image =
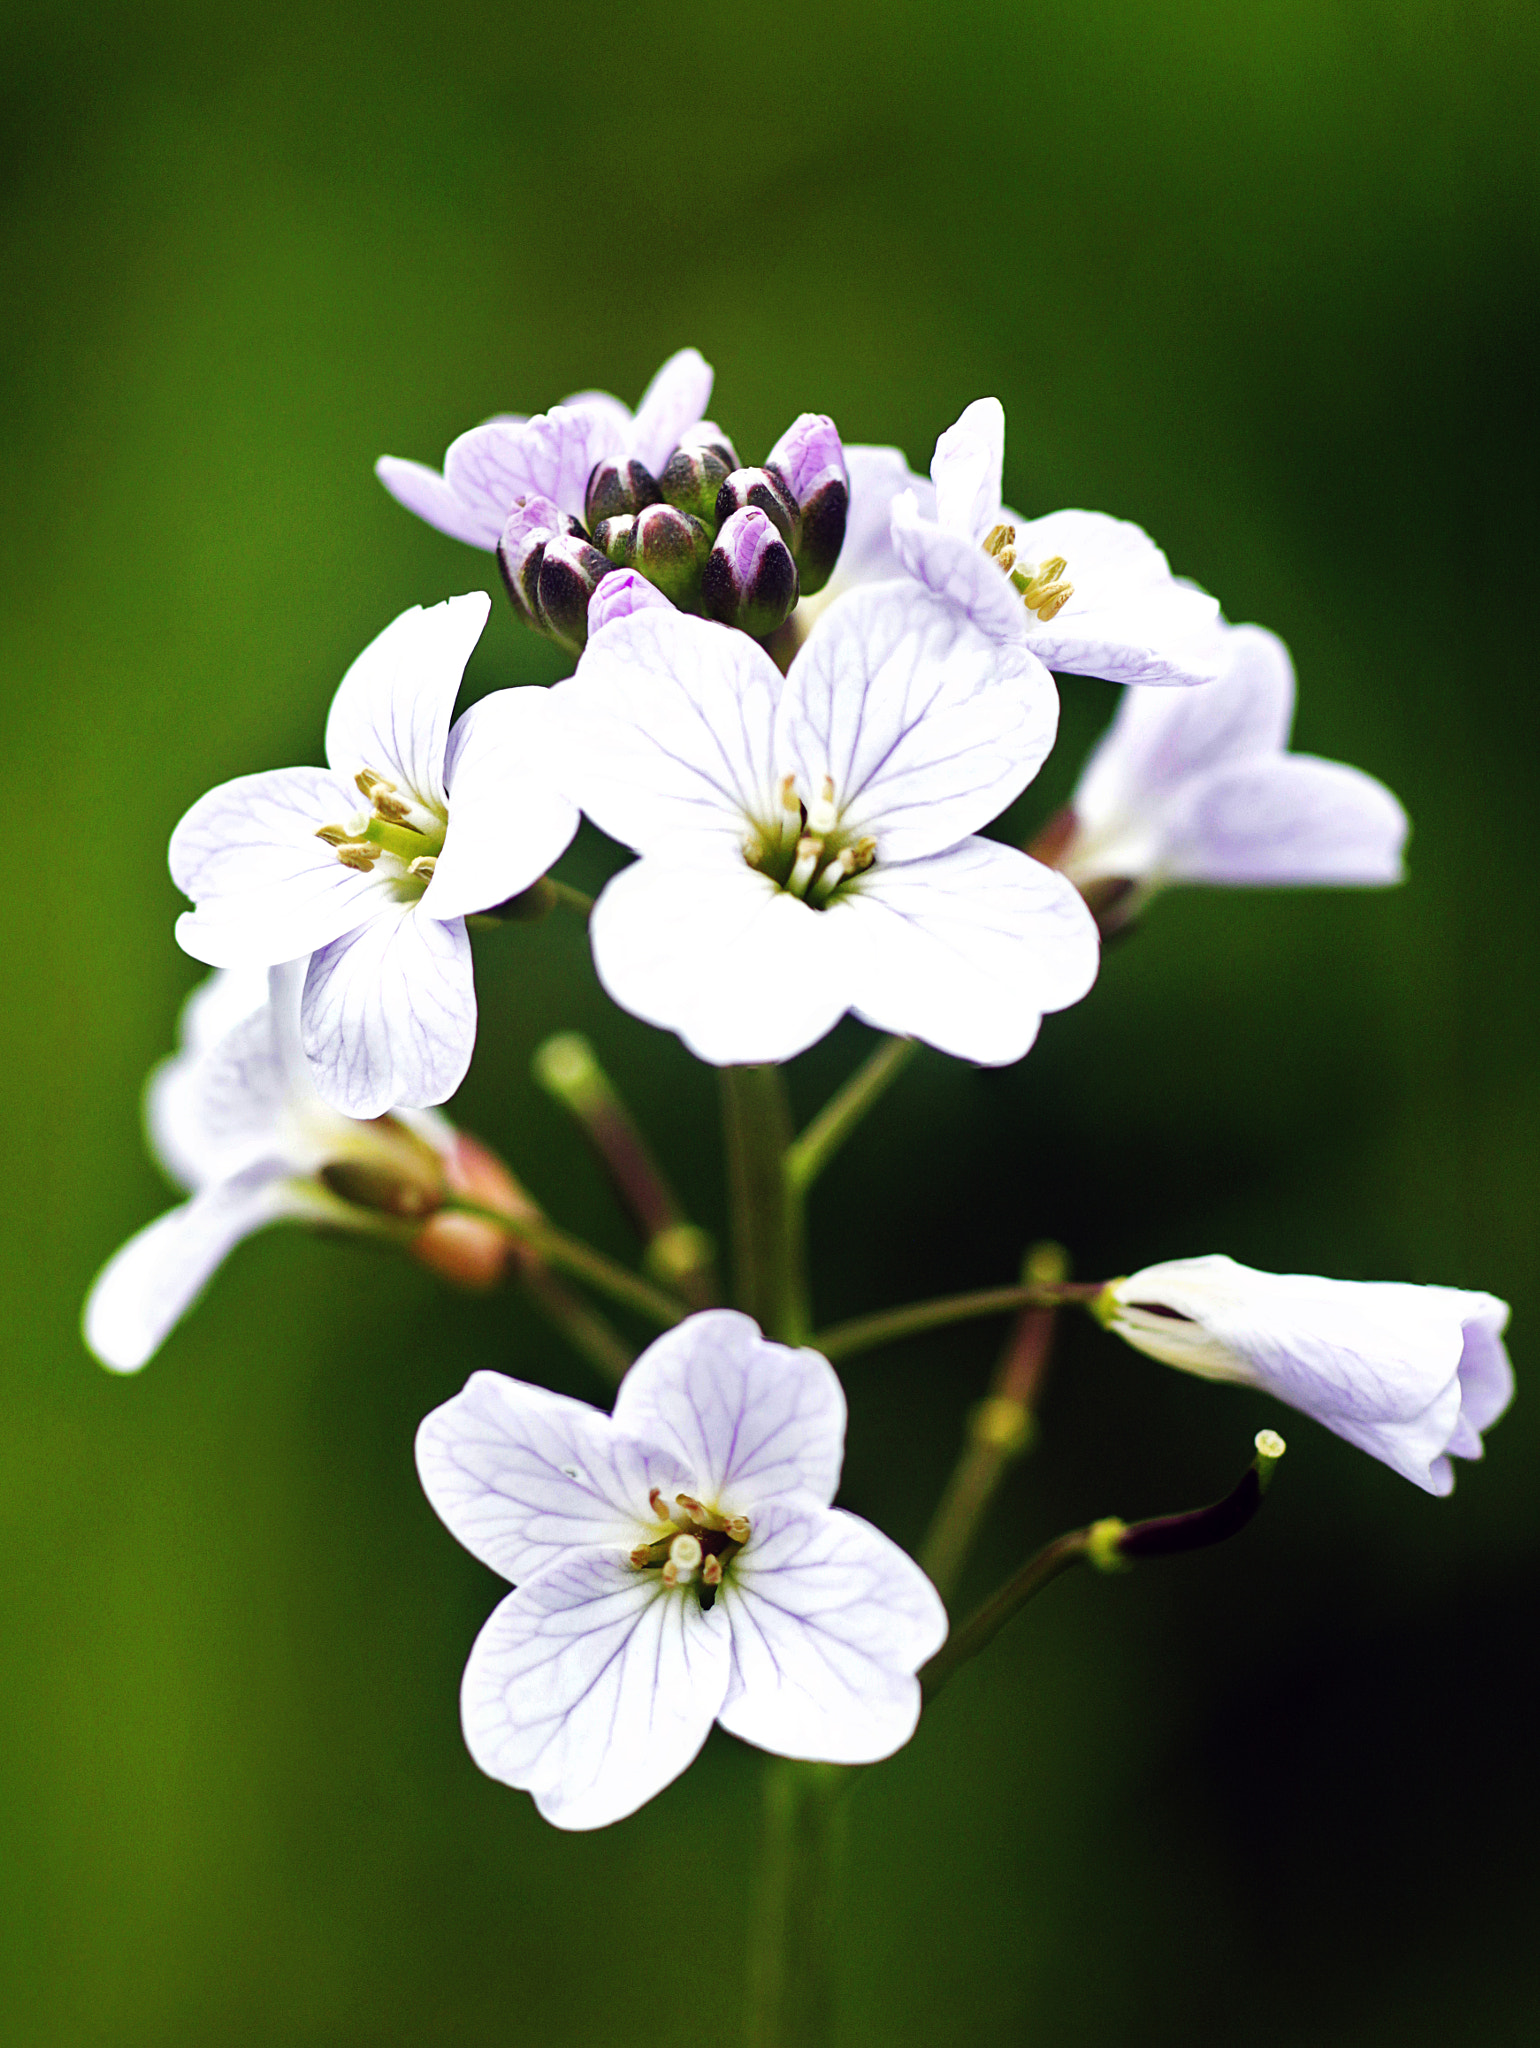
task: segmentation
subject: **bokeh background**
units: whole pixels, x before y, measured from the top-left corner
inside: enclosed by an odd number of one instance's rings
[[[722,1737],[665,1797],[609,1833],[564,1838],[472,1768],[456,1732],[458,1670],[498,1586],[431,1518],[409,1459],[419,1416],[484,1364],[599,1394],[515,1298],[446,1299],[423,1272],[359,1245],[277,1234],[244,1248],[142,1378],[112,1380],[81,1349],[77,1306],[100,1260],[169,1198],[140,1144],[136,1094],[199,970],[175,949],[164,841],[185,805],[230,774],[317,758],[327,701],[348,659],[401,607],[494,581],[490,562],[413,522],[371,478],[381,451],[434,459],[464,425],[598,383],[633,399],[664,354],[691,340],[717,365],[716,415],[754,455],[803,407],[916,460],[972,396],[998,391],[1010,415],[1007,496],[1029,511],[1081,503],[1140,519],[1183,570],[1289,639],[1302,675],[1299,744],[1381,773],[1415,816],[1411,887],[1393,894],[1176,894],[1108,958],[1099,989],[1008,1073],[921,1061],[830,1172],[814,1204],[821,1317],[1008,1276],[1029,1238],[1062,1236],[1085,1277],[1215,1248],[1272,1268],[1486,1286],[1511,1297],[1521,1383],[1535,1351],[1537,1194],[1534,567],[1537,15],[1501,0],[1099,0],[1057,11],[998,4],[558,7],[52,5],[4,9],[0,517],[11,933],[0,1072],[8,1146],[0,1451],[0,2024],[13,2048],[288,2048],[734,2037],[762,1759]],[[1531,2042],[1537,2034],[1537,1405],[1525,1396],[1444,1503],[1261,1400],[1172,1376],[1084,1326],[1062,1344],[1037,1453],[1012,1476],[971,1574],[973,1593],[1063,1525],[1191,1505],[1228,1485],[1264,1421],[1292,1443],[1266,1517],[1223,1553],[1054,1589],[853,1797],[844,2040],[1074,2044]],[[558,1024],[591,1031],[704,1221],[722,1223],[713,1075],[598,999],[579,931],[556,921],[479,943],[482,1042],[456,1114],[501,1146],[557,1216],[624,1254],[627,1232],[594,1166],[528,1075],[532,1047]],[[983,1327],[852,1362],[846,1503],[917,1543],[1000,1332]],[[1116,693],[1070,679],[1061,749],[1013,821],[1025,827],[1060,800]],[[470,670],[470,693],[562,672],[501,606]],[[790,1075],[806,1113],[866,1050],[849,1024]],[[591,887],[616,856],[585,837],[562,870]]]

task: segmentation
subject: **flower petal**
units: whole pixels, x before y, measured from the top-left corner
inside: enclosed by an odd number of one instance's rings
[[[461,496],[475,496],[487,505],[501,504],[498,537],[518,499],[532,495],[551,499],[568,515],[582,516],[588,479],[598,461],[619,451],[615,444],[616,423],[611,400],[598,405],[580,399],[517,423],[491,422],[460,437],[446,455],[445,475]]]
[[[1006,642],[1026,640],[1032,621],[1008,577],[975,541],[922,515],[915,494],[901,493],[893,502],[890,524],[891,546],[904,571],[945,602],[957,608],[983,631]]]
[[[914,1673],[940,1647],[948,1631],[942,1600],[918,1566],[882,1533],[851,1514],[778,1502],[756,1518],[750,1543],[732,1564],[718,1600],[732,1628],[732,1678],[719,1720],[730,1733],[779,1755],[849,1764],[873,1762],[892,1754],[910,1738],[920,1713],[920,1689]]]
[[[175,828],[170,845],[171,878],[197,905],[176,924],[177,941],[194,957],[215,966],[268,965],[294,959],[331,942],[364,921],[388,897],[389,883],[337,861],[335,848],[316,836],[323,824],[345,822],[358,810],[358,793],[325,769],[297,767],[242,777],[218,786],[193,805]]]
[[[151,1358],[183,1315],[192,1307],[223,1260],[239,1241],[285,1215],[303,1213],[306,1206],[274,1162],[264,1161],[233,1178],[208,1187],[138,1232],[111,1258],[93,1283],[83,1313],[83,1336],[88,1347],[105,1366],[120,1372],[137,1371]]]
[[[751,1318],[731,1309],[699,1312],[655,1340],[634,1364],[621,1384],[614,1411],[616,1426],[639,1439],[668,1446],[688,1474],[685,1483],[695,1496],[728,1512],[754,1513],[760,1504],[788,1493],[830,1504],[839,1485],[846,1421],[845,1394],[831,1365],[819,1352],[768,1341]]]
[[[226,1178],[257,1161],[286,1155],[282,1127],[290,1093],[290,1078],[275,1041],[272,1013],[265,1001],[234,1024],[214,1046],[195,1054],[181,1052],[157,1065],[146,1084],[145,1115],[152,1151],[183,1184],[194,1189]]]
[[[862,583],[894,580],[904,573],[891,543],[890,526],[893,501],[906,490],[914,493],[923,516],[935,520],[935,486],[909,469],[905,457],[897,448],[857,445],[844,447],[850,493],[844,542],[833,574],[822,592],[802,600],[795,617],[809,625],[839,596]]]
[[[695,1477],[681,1457],[638,1438],[589,1404],[491,1372],[477,1372],[460,1393],[430,1413],[420,1426],[415,1447],[419,1474],[430,1502],[447,1527],[468,1550],[511,1582],[524,1581],[574,1547],[628,1549],[653,1522],[648,1493],[657,1486],[670,1498]]]
[[[727,1618],[716,1609],[704,1613],[692,1593],[662,1589],[655,1574],[639,1574],[619,1554],[594,1550],[570,1553],[511,1593],[492,1614],[473,1647],[461,1687],[462,1723],[471,1755],[486,1774],[532,1794],[543,1817],[562,1828],[586,1831],[627,1817],[677,1777],[698,1754],[725,1695],[731,1658]]]
[[[1164,825],[1157,874],[1169,880],[1230,884],[1292,884],[1387,885],[1403,879],[1402,852],[1408,830],[1406,814],[1393,794],[1372,776],[1343,764],[1294,753],[1241,761],[1200,778],[1174,805]]]
[[[364,768],[396,779],[423,803],[442,812],[445,803],[444,756],[453,708],[467,663],[485,625],[492,601],[478,590],[428,608],[414,607],[397,617],[352,663],[334,697],[327,723],[326,754],[334,773],[350,782]]]
[[[877,1029],[921,1038],[954,1056],[996,1066],[1019,1059],[1033,1044],[1043,1013],[1062,1009],[1083,997],[1095,980],[1100,955],[1095,920],[1067,879],[1012,848],[974,837],[929,859],[873,868],[825,915],[840,931],[854,1011]]]
[[[302,1034],[314,1082],[321,1096],[347,1116],[370,1119],[398,1106],[426,1107],[447,1101],[465,1075],[474,1047],[476,1016],[471,951],[463,920],[439,921],[421,914],[420,905],[395,904],[361,927],[313,954],[307,974],[302,1001]]]
[[[1227,637],[1219,625],[1217,601],[1195,586],[1172,576],[1166,556],[1139,526],[1095,512],[1064,510],[1017,524],[1016,551],[1020,566],[1062,556],[1075,593],[1053,619],[1043,624],[1023,609],[1029,644],[1051,670],[1101,677],[1126,684],[1196,685],[1214,681],[1224,670]]]
[[[1082,831],[1089,838],[1107,835],[1128,820],[1150,816],[1191,777],[1245,758],[1279,754],[1287,744],[1295,697],[1294,671],[1285,646],[1273,635],[1258,627],[1236,627],[1225,635],[1225,669],[1219,680],[1188,691],[1133,686],[1120,698],[1117,713],[1083,770],[1071,803]]]
[[[479,488],[464,496],[439,473],[418,462],[387,456],[378,459],[374,472],[396,501],[446,535],[490,551],[495,550],[506,517],[495,498]]]
[[[445,772],[450,818],[445,843],[420,906],[424,915],[441,920],[492,907],[534,884],[564,851],[577,830],[579,811],[558,789],[554,779],[552,702],[547,689],[527,687],[497,691],[479,701],[457,721],[450,736]]]
[[[840,955],[835,921],[775,887],[728,848],[719,859],[703,861],[691,846],[646,856],[614,878],[603,891],[589,921],[593,956],[600,981],[615,1002],[646,1021],[676,1032],[699,1058],[717,1065],[778,1061],[792,1057],[825,1035],[849,1004],[849,978]]]
[[[587,615],[588,636],[590,640],[604,627],[643,609],[674,609],[669,599],[635,570],[615,570],[601,579],[590,597]]]
[[[1032,657],[979,631],[961,613],[903,582],[853,591],[819,621],[789,672],[777,722],[777,757],[811,797],[831,778],[844,833],[875,835],[879,862],[908,860],[946,848],[995,817],[1030,781],[1052,748],[1059,702],[1051,677]]]
[[[687,429],[701,420],[710,401],[714,372],[694,347],[676,352],[655,374],[637,409],[630,436],[629,452],[657,476]]]
[[[742,841],[746,819],[778,816],[773,724],[783,682],[771,659],[747,635],[718,624],[684,616],[672,609],[644,608],[606,626],[585,651],[575,676],[551,691],[559,710],[563,784],[599,828],[639,851],[681,833],[712,831]]]
[[[936,489],[936,518],[941,527],[976,547],[1000,517],[1005,427],[1004,411],[998,399],[990,397],[973,402],[938,439],[929,472]]]

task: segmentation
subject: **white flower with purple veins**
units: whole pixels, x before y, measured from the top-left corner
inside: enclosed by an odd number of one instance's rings
[[[1066,509],[1027,522],[1001,506],[1005,414],[997,399],[974,402],[938,440],[932,464],[933,510],[918,492],[900,492],[892,503],[891,542],[902,568],[992,633],[1021,637],[1048,668],[1126,683],[1190,685],[1212,680],[1219,672],[1217,602],[1171,574],[1165,556],[1139,527],[1098,513]],[[852,521],[860,498],[858,471],[852,465]]]
[[[536,687],[496,691],[449,725],[464,667],[485,623],[491,600],[479,592],[404,613],[353,662],[334,699],[325,734],[328,767],[270,771],[224,783],[191,807],[171,838],[171,875],[197,907],[177,922],[183,949],[211,965],[275,964],[310,954],[302,1007],[303,1043],[318,1091],[336,1108],[355,1118],[446,1101],[464,1076],[474,1045],[476,1012],[467,915],[499,905],[537,881],[574,836],[578,815],[547,772],[550,693]]]
[[[138,1233],[110,1260],[92,1287],[84,1312],[85,1341],[101,1362],[118,1371],[136,1371],[152,1356],[234,1246],[273,1222],[296,1219],[367,1231],[391,1230],[389,1219],[421,1218],[438,1205],[444,1190],[443,1160],[456,1141],[451,1125],[429,1111],[360,1123],[341,1116],[316,1095],[299,1040],[299,1011],[304,962],[269,970],[245,969],[217,974],[193,993],[183,1011],[179,1051],[155,1069],[146,1088],[145,1115],[151,1150],[190,1197]]]
[[[1295,697],[1294,669],[1283,643],[1262,628],[1226,628],[1221,679],[1188,692],[1130,689],[1081,777],[1070,805],[1069,836],[1055,862],[1081,886],[1123,879],[1151,888],[1167,883],[1384,885],[1400,881],[1407,820],[1400,803],[1382,783],[1351,766],[1287,751]]]
[[[894,1753],[914,1732],[921,1700],[916,1671],[942,1644],[948,1627],[940,1599],[918,1566],[873,1526],[830,1505],[839,1483],[846,1415],[840,1382],[822,1355],[766,1341],[749,1317],[721,1309],[696,1315],[654,1342],[622,1381],[612,1416],[549,1390],[485,1371],[425,1420],[417,1438],[418,1469],[432,1506],[466,1548],[517,1587],[494,1611],[473,1647],[462,1685],[462,1724],[473,1759],[489,1776],[531,1793],[541,1814],[563,1829],[597,1829],[632,1813],[689,1767],[715,1721],[742,1740],[784,1756],[844,1764],[872,1763]]]
[[[582,392],[531,418],[508,416],[493,419],[461,435],[447,450],[441,475],[419,463],[388,456],[376,463],[376,474],[399,502],[450,536],[495,552],[511,514],[528,497],[549,501],[563,514],[581,517],[590,476],[601,462],[638,460],[655,475],[690,428],[700,426],[714,380],[711,368],[692,347],[669,358],[651,382],[635,415],[608,393]]]
[[[1219,1255],[1161,1263],[1109,1284],[1094,1306],[1111,1331],[1158,1360],[1206,1378],[1255,1387],[1301,1411],[1435,1495],[1448,1495],[1454,1484],[1451,1455],[1474,1460],[1484,1455],[1481,1434],[1501,1416],[1513,1396],[1513,1372],[1501,1337],[1510,1315],[1507,1304],[1488,1294],[1438,1286],[1356,1282],[1260,1272]]]
[[[785,1060],[823,1036],[847,1010],[882,1030],[918,1037],[962,1058],[1001,1065],[1025,1054],[1045,1013],[1078,1001],[1094,982],[1098,957],[1095,923],[1069,882],[1015,849],[974,835],[1024,789],[1053,745],[1058,704],[1051,678],[1025,647],[998,640],[911,583],[855,591],[821,619],[784,678],[748,636],[648,601],[634,585],[593,601],[602,623],[571,680],[554,687],[567,788],[596,824],[643,856],[606,886],[590,921],[595,964],[607,992],[632,1013],[677,1032],[701,1058],[720,1065]]]

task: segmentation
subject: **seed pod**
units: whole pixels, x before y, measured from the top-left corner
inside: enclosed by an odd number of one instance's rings
[[[797,567],[784,538],[765,512],[754,505],[735,511],[724,524],[711,551],[702,582],[702,599],[708,615],[762,639],[782,624],[798,600]]]

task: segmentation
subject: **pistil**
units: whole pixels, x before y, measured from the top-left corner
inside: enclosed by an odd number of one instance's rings
[[[354,815],[346,824],[328,824],[318,829],[316,836],[335,848],[339,863],[360,872],[372,873],[383,854],[400,863],[399,869],[388,867],[386,871],[425,889],[432,876],[445,836],[445,821],[372,769],[359,770],[354,780],[372,808]]]

